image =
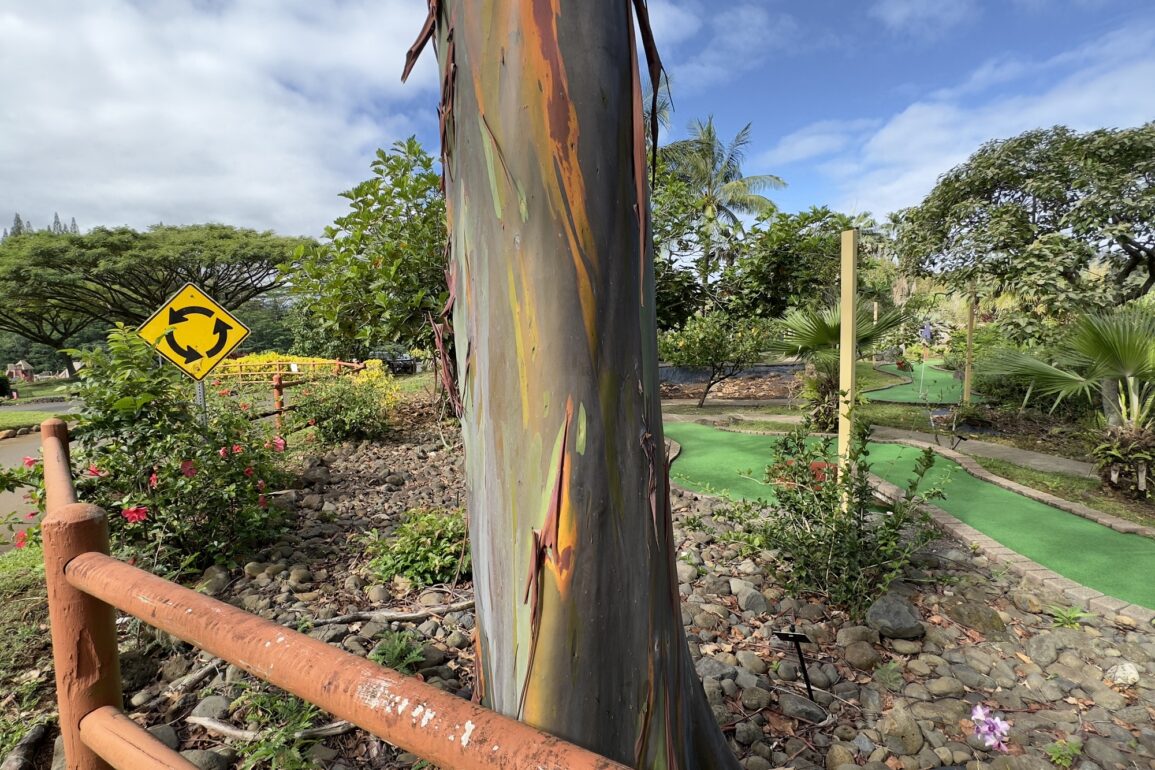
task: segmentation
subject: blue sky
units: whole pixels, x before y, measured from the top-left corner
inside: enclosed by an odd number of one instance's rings
[[[435,150],[437,81],[428,51],[407,86],[398,79],[405,52],[423,21],[426,3],[420,0],[116,0],[80,4],[67,0],[11,0],[0,9],[0,225],[17,209],[36,226],[48,225],[55,210],[87,226],[214,221],[313,236],[345,208],[337,194],[365,178],[375,148],[413,132]],[[667,139],[682,137],[690,120],[714,115],[722,137],[732,137],[747,121],[753,124],[745,171],[780,174],[790,186],[771,195],[787,211],[823,204],[849,212],[885,213],[917,202],[946,171],[988,140],[1060,123],[1082,130],[1106,126],[1130,126],[1155,119],[1155,3],[1147,0],[763,0],[650,0],[656,36],[671,78],[675,112]]]

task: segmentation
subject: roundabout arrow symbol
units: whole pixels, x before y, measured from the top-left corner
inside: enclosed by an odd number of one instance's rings
[[[165,336],[166,341],[174,352],[182,357],[186,365],[190,364],[205,357],[192,347],[185,348],[178,344],[175,338],[175,332],[169,331]]]
[[[223,320],[218,317],[215,321],[213,332],[218,338],[212,347],[205,354],[210,358],[214,357],[223,350],[228,340],[228,333],[234,328]]]
[[[187,321],[190,315],[202,315],[208,317],[213,317],[213,312],[211,309],[199,306],[188,306],[180,309],[174,308],[169,308],[168,325],[175,325]]]

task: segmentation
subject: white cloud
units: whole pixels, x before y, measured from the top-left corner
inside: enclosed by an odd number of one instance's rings
[[[893,33],[908,34],[925,39],[931,39],[939,37],[949,29],[973,18],[979,12],[975,0],[878,0],[869,9],[869,15],[879,20]]]
[[[792,47],[800,36],[798,23],[791,15],[771,13],[764,5],[747,2],[710,12],[706,36],[700,49],[689,57],[668,65],[675,101],[679,93],[698,94],[709,88],[737,80],[744,74],[757,70],[771,55]]]
[[[0,10],[0,172],[0,217],[6,220],[14,209],[44,227],[55,210],[83,226],[218,221],[294,233],[315,233],[346,206],[336,195],[367,176],[372,151],[435,121],[436,67],[430,50],[404,87],[399,82],[405,53],[424,20],[425,5],[401,0],[357,0],[322,4],[301,0],[256,0],[226,4],[189,0],[137,3],[121,0],[78,4],[60,0],[42,0]]]
[[[696,35],[702,26],[702,21],[698,11],[688,4],[679,4],[671,0],[652,0],[648,4],[650,21],[655,40],[660,52],[665,52]]]
[[[884,213],[916,204],[928,193],[939,176],[966,159],[986,141],[1011,137],[1031,129],[1061,124],[1082,131],[1103,127],[1135,126],[1155,118],[1155,92],[1143,84],[1155,82],[1155,57],[1150,54],[1155,37],[1155,28],[1130,28],[1124,36],[1114,32],[1054,60],[1016,65],[1024,75],[1023,79],[989,77],[990,67],[981,68],[961,85],[916,102],[885,120],[879,128],[830,157],[819,169],[837,191],[832,204],[842,210]],[[994,89],[993,84],[1013,82],[1016,89]],[[981,88],[973,85],[985,80],[988,84]],[[1045,72],[1046,78],[1031,77]]]
[[[844,149],[865,132],[879,125],[879,121],[871,119],[859,119],[844,121],[829,120],[813,123],[781,138],[776,145],[756,158],[755,163],[758,167],[772,168],[831,155]]]

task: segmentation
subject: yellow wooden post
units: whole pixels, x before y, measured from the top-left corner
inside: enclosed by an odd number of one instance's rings
[[[963,404],[968,405],[972,404],[973,360],[973,347],[977,298],[973,294],[969,298],[968,309],[966,347],[963,387]]]
[[[857,228],[842,232],[841,245],[841,272],[840,341],[839,353],[840,363],[839,388],[840,392],[838,438],[839,461],[843,471],[848,470],[850,446],[852,432],[851,409],[855,399],[856,389],[857,332],[856,325],[857,264],[858,236]]]

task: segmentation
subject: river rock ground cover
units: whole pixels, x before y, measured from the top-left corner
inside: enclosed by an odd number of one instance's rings
[[[749,553],[725,539],[726,525],[713,519],[721,500],[675,489],[673,494],[679,587],[686,633],[709,703],[745,767],[908,770],[954,767],[1031,770],[1051,767],[1046,748],[1062,740],[1082,742],[1070,765],[1081,770],[1155,769],[1155,634],[1152,629],[1114,626],[1094,617],[1067,618],[1074,628],[1058,627],[1047,596],[1015,584],[955,542],[939,541],[862,621],[854,621],[815,597],[788,597],[775,583],[773,570],[782,566],[772,552]],[[434,612],[430,609],[471,599],[468,583],[408,594],[374,579],[360,544],[369,529],[387,535],[404,511],[415,506],[456,506],[462,499],[460,448],[454,429],[410,413],[411,421],[393,441],[342,445],[307,463],[298,486],[278,499],[299,517],[293,530],[241,568],[206,572],[201,590],[358,655],[367,655],[392,631],[408,631],[421,645],[415,668],[426,681],[464,697],[472,696],[471,610]],[[243,672],[164,638],[123,659],[126,697],[136,718],[202,768],[237,768],[255,749],[242,733],[257,724],[253,683]],[[336,769],[408,767],[416,760],[358,730],[297,744],[304,766]],[[992,751],[973,735],[972,708],[982,703],[1010,723],[1007,754]],[[814,640],[804,648],[816,702],[808,701],[796,653],[772,634],[793,625]],[[295,726],[324,726],[332,720],[317,713]],[[386,612],[419,613],[414,621],[385,620]]]

